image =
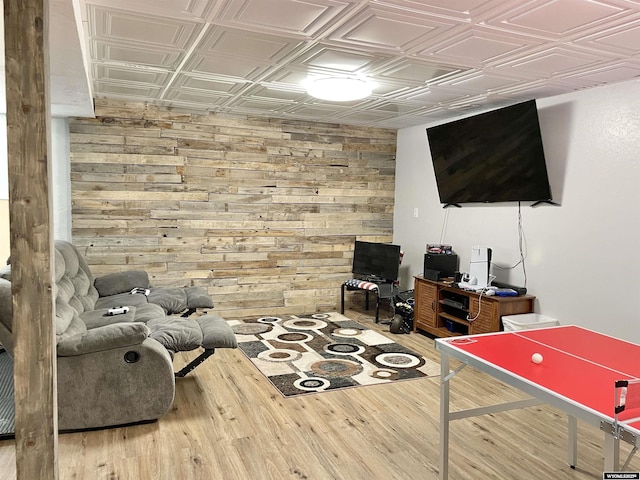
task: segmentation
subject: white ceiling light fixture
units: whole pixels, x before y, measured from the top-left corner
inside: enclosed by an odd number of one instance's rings
[[[318,99],[337,102],[359,100],[372,94],[372,88],[371,84],[362,79],[345,77],[323,77],[309,80],[307,87],[307,93],[312,96]]]

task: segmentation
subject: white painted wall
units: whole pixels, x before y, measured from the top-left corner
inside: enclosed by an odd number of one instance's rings
[[[70,169],[70,147],[68,121],[66,118],[52,118],[51,127],[52,173],[53,226],[54,228],[54,238],[63,240],[72,241],[71,214],[72,209],[71,204]]]
[[[0,109],[3,113],[0,113],[0,266],[5,265],[6,260],[10,255],[9,207],[8,176],[7,139],[7,131],[4,95],[4,93],[0,95]],[[0,83],[1,92],[4,92],[4,82],[3,79]]]
[[[640,343],[640,305],[636,305],[640,281],[640,80],[538,100],[539,116],[553,197],[561,206],[522,207],[522,219],[526,242],[527,289],[537,297],[535,311],[558,319],[561,324],[575,324]],[[492,272],[502,281],[521,286],[525,284],[522,268],[502,272],[495,267],[515,265],[519,259],[517,222],[518,204],[482,205],[443,209],[439,201],[425,130],[431,124],[399,130],[398,135],[394,232],[394,242],[401,245],[405,253],[401,274],[401,287],[413,288],[413,276],[422,273],[426,243],[450,243],[460,258],[460,269],[467,272],[472,245],[484,245],[493,248]],[[418,208],[418,219],[413,216],[414,208]]]

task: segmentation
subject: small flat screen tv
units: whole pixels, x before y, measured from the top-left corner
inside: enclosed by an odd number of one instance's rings
[[[426,129],[441,204],[456,205],[463,203],[480,203],[526,201],[552,203],[537,109],[535,99],[511,106],[465,118]]]
[[[387,280],[394,281],[398,278],[401,247],[397,245],[389,244],[360,241],[356,241],[355,244],[352,272],[355,274]]]

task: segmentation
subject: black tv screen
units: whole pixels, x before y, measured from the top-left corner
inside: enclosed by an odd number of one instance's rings
[[[440,200],[444,204],[524,201],[551,202],[551,195],[535,99],[526,102],[458,120],[426,129]]]
[[[367,276],[372,276],[391,281],[395,281],[398,277],[401,247],[397,245],[389,244],[360,241],[356,241],[355,244],[352,273]]]

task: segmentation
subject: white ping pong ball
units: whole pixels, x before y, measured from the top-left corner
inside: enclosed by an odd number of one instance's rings
[[[543,356],[539,353],[534,353],[531,358],[531,361],[536,364],[540,364],[543,360]]]

